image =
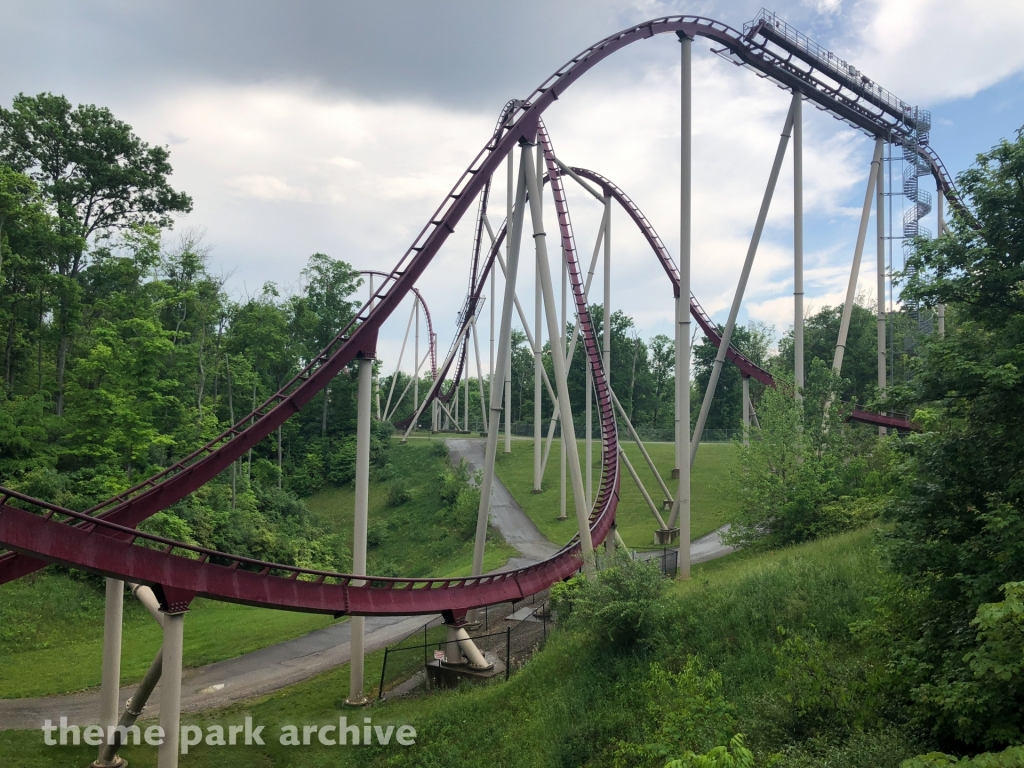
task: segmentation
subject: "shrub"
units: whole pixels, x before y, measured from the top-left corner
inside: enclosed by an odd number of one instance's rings
[[[386,520],[376,520],[368,524],[367,533],[367,546],[373,548],[378,547],[385,543],[388,537],[388,525]]]
[[[699,755],[689,751],[680,759],[673,760],[666,764],[665,768],[754,768],[754,757],[752,752],[744,746],[744,738],[742,734],[736,734],[730,741],[728,746],[719,746],[715,747],[705,754]]]
[[[397,507],[410,501],[412,497],[412,493],[407,482],[404,478],[394,478],[388,484],[386,490],[386,504],[390,507]]]
[[[886,441],[845,422],[846,406],[837,398],[843,382],[817,359],[812,364],[803,400],[796,401],[789,387],[766,391],[761,401],[759,418],[763,426],[750,432],[750,445],[743,448],[742,508],[727,538],[738,545],[763,547],[783,546],[832,535],[852,528],[877,515],[881,502],[893,484],[892,472],[893,454]]]
[[[613,748],[613,765],[617,768],[658,764],[683,752],[684,757],[671,763],[680,766],[730,766],[730,762],[696,762],[695,751],[702,751],[726,741],[735,724],[734,708],[726,702],[721,692],[722,681],[720,673],[707,671],[697,657],[687,657],[683,670],[673,673],[657,662],[650,665],[646,679],[633,690],[628,706],[640,719],[641,729],[633,741],[618,741]]]
[[[942,753],[934,752],[907,760],[901,764],[901,768],[942,768],[956,766],[963,768],[1018,768],[1024,764],[1024,746],[1015,746],[998,753],[986,753],[978,755],[972,758],[966,757],[959,759]]]
[[[646,651],[657,645],[663,637],[668,621],[669,603],[666,597],[667,583],[656,565],[649,561],[622,559],[614,566],[601,571],[594,582],[579,582],[578,590],[572,595],[570,615],[572,624],[586,628],[596,640],[606,641],[612,650],[620,652]]]

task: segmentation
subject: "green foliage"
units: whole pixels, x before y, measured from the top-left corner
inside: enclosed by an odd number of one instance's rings
[[[750,429],[749,442],[742,454],[741,510],[729,534],[730,541],[746,546],[770,547],[788,545],[848,530],[875,517],[892,484],[893,456],[888,441],[876,438],[870,430],[845,423],[846,408],[838,399],[841,381],[819,361],[814,361],[802,399],[796,401],[790,388],[785,386],[765,392],[760,405],[760,428]]]
[[[862,297],[857,297],[852,309],[842,368],[842,379],[838,389],[841,399],[855,398],[861,404],[873,401],[877,386],[877,317],[875,307],[865,305]],[[804,342],[805,378],[817,364],[830,369],[833,362],[843,310],[843,305],[824,308],[804,320]],[[792,380],[794,371],[794,347],[793,330],[789,329],[780,339],[778,356],[772,360],[772,373]]]
[[[557,593],[559,604],[568,607],[568,625],[585,628],[600,645],[615,653],[640,653],[649,651],[663,641],[669,612],[666,594],[668,584],[655,564],[644,560],[633,560],[623,557],[614,566],[600,571],[593,582],[577,580]]]
[[[388,483],[387,490],[387,505],[394,507],[399,506],[411,500],[412,493],[407,482],[404,478],[395,478]]]
[[[1024,305],[1019,287],[1024,268],[1024,137],[997,145],[958,179],[966,208],[955,207],[948,232],[933,241],[916,240],[907,273],[903,300],[927,307],[941,302],[949,305],[946,337],[923,345],[912,381],[895,394],[908,410],[928,411],[928,432],[911,437],[902,445],[899,490],[886,514],[893,524],[886,544],[890,561],[900,580],[880,609],[875,628],[879,648],[891,673],[890,685],[911,703],[916,718],[950,751],[965,752],[1017,743],[1024,737],[1024,695],[1018,674],[1003,658],[1015,630],[1002,618],[1018,598],[1011,587],[999,609],[1001,587],[1024,580],[1024,391]]]
[[[742,374],[736,366],[727,363],[721,370],[718,383],[705,426],[705,430],[736,430],[742,427]],[[719,348],[706,337],[702,337],[701,341],[693,346],[693,385],[691,395],[691,423],[695,424],[700,411]],[[775,329],[764,324],[752,323],[746,327],[738,325],[734,328],[731,344],[760,367],[768,367],[770,349]],[[750,396],[759,414],[759,404],[765,388],[763,384],[752,380],[750,384]],[[724,332],[724,326],[719,325],[719,333]],[[791,378],[792,367],[787,372]]]
[[[705,754],[698,755],[688,751],[681,759],[673,760],[666,764],[665,768],[754,768],[755,764],[753,753],[744,746],[744,740],[742,734],[736,734],[730,741],[728,746],[721,746],[715,747]]]
[[[977,650],[968,655],[967,660],[976,676],[989,684],[1012,683],[1015,689],[1021,685],[1021,673],[1024,666],[1024,582],[1010,582],[1001,587],[1005,597],[1004,601],[981,605],[972,624],[979,628],[978,639],[981,643]]]
[[[816,635],[813,630],[807,634],[789,632],[781,626],[778,632],[784,641],[773,649],[777,687],[786,706],[780,708],[780,717],[784,719],[786,731],[795,739],[802,740],[821,735],[847,736],[853,728],[877,719],[873,707],[877,704],[865,679],[859,674],[863,668],[852,669],[848,661],[837,657],[835,649]]]
[[[387,541],[389,532],[387,522],[383,520],[375,520],[372,522],[368,523],[367,532],[367,545],[371,548],[378,548]],[[389,574],[379,573],[379,575],[391,575]]]
[[[1012,747],[998,753],[985,753],[972,757],[956,758],[942,753],[934,752],[907,760],[901,764],[901,768],[943,768],[957,766],[964,768],[1017,768],[1024,764],[1024,747]]]
[[[459,535],[466,536],[470,535],[475,531],[480,505],[479,477],[472,478],[468,464],[462,458],[456,467],[446,461],[437,475],[437,496],[443,508],[443,516]],[[447,459],[447,449],[445,449],[445,458]],[[470,484],[472,479],[475,484]]]
[[[722,682],[720,674],[707,671],[697,658],[689,657],[679,672],[673,673],[656,662],[651,664],[647,676],[639,686],[630,691],[632,711],[639,713],[643,726],[642,742],[617,741],[612,750],[613,768],[631,768],[638,766],[658,765],[675,755],[683,754],[682,760],[673,760],[668,765],[691,766],[732,766],[731,762],[703,762],[694,752],[725,741],[735,724],[735,710],[721,695]],[[715,760],[720,754],[712,750]]]

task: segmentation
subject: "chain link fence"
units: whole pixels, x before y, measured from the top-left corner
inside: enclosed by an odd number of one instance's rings
[[[547,590],[522,601],[485,607],[477,610],[477,624],[469,634],[471,639],[488,660],[501,660],[504,664],[504,672],[496,677],[507,679],[521,668],[532,655],[544,645],[553,626]],[[440,617],[434,617],[400,642],[385,648],[378,693],[379,699],[412,693],[427,686],[426,665],[445,652],[447,645],[447,628]]]

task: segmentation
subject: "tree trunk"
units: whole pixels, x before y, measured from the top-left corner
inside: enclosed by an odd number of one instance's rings
[[[60,341],[58,347],[56,366],[56,385],[55,412],[58,417],[62,417],[64,408],[64,383],[67,351],[69,344],[69,337],[66,325],[66,317],[61,320]]]
[[[13,395],[12,357],[15,325],[16,320],[12,303],[12,315],[7,335],[5,355],[5,375],[4,379],[9,392]]]
[[[202,422],[203,414],[203,397],[205,385],[205,372],[203,362],[203,348],[205,337],[205,322],[200,319],[200,337],[198,351],[198,364],[199,376],[197,396],[197,402],[198,414],[200,423]]]
[[[37,340],[38,344],[37,357],[37,375],[38,379],[37,386],[37,394],[41,394],[42,384],[42,357],[43,335],[43,320],[44,316],[43,307],[43,290],[40,286],[39,295],[39,310],[37,332]]]
[[[227,385],[228,389],[229,415],[231,426],[234,427],[235,421],[233,405],[233,393],[230,366],[230,358],[226,354],[225,358]],[[236,468],[239,461],[236,460],[232,462],[231,468],[232,510],[234,510],[236,501]]]
[[[329,386],[324,387],[324,394],[322,414],[321,436],[326,438],[328,413],[329,391]]]

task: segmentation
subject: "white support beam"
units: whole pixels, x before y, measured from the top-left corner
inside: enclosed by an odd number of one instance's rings
[[[121,650],[122,642],[124,582],[117,579],[105,578],[105,606],[102,669],[100,700],[100,723],[106,734],[109,728],[117,724],[119,715],[119,693]],[[102,745],[97,758],[102,759],[105,749]]]
[[[369,470],[370,458],[371,402],[373,359],[363,356],[358,362],[357,427],[356,446],[354,532],[352,543],[353,575],[366,576]],[[353,615],[350,619],[351,628],[350,643],[351,654],[350,669],[350,691],[345,703],[355,706],[366,704],[364,692],[364,651],[365,617]],[[364,582],[354,580],[352,585],[359,586]]]
[[[691,347],[689,299],[691,291],[691,230],[692,112],[692,67],[691,63],[692,39],[679,33],[681,48],[681,101],[680,117],[681,133],[679,295],[676,305],[676,350],[675,363],[678,485],[676,499],[679,527],[678,574],[680,579],[690,579],[690,443],[690,367]]]
[[[803,187],[802,96],[797,92],[793,93],[793,163],[794,185],[794,379],[795,383],[794,392],[796,399],[800,400],[805,378],[804,347],[804,276],[803,253]]]
[[[181,687],[183,648],[183,624],[185,614],[165,612],[163,628],[163,652],[159,724],[163,731],[164,739],[158,750],[158,768],[177,768],[179,751]]]
[[[519,265],[527,185],[524,176],[524,164],[521,163],[518,187],[516,191],[514,214],[507,221],[511,222],[510,234],[506,241],[509,247],[507,254],[508,261],[497,351],[497,366],[494,376],[497,381],[505,380],[511,345],[511,327],[517,275]],[[490,399],[490,410],[485,457],[480,486],[481,491],[475,537],[472,575],[477,576],[482,573],[484,551],[490,508],[490,499],[493,482],[502,406],[502,394],[500,390],[492,387]],[[529,146],[524,146],[520,153],[525,157],[529,151]],[[512,210],[511,198],[508,209]],[[506,397],[505,402],[507,408],[509,402]]]
[[[837,374],[841,372],[853,307],[855,300],[860,268],[866,237],[868,223],[880,166],[883,141],[880,137],[876,141],[867,184],[851,271],[832,367]]]
[[[794,97],[787,115],[768,182],[764,194],[744,263],[704,397],[691,443],[689,456],[691,467],[695,458],[721,373],[731,341],[738,314],[766,220],[789,140],[796,108],[799,98]]]
[[[582,477],[567,382],[564,357],[560,354],[553,354],[552,359],[559,409],[564,434],[572,437],[562,441],[567,447],[567,459],[572,482],[574,500],[584,573],[592,579],[596,573],[593,546],[589,524],[589,511],[586,506]],[[540,273],[549,338],[554,341],[563,337],[559,332],[559,320],[555,303],[546,244],[546,234],[543,229],[540,207],[541,201],[538,187],[538,180],[533,171],[532,164],[533,160],[529,153],[523,153],[521,161],[530,166],[525,175],[529,186],[531,215]]]
[[[887,383],[887,319],[885,300],[886,287],[884,194],[885,170],[880,158],[876,182],[876,305],[877,327],[877,382],[880,395],[885,393]],[[880,425],[878,431],[879,435],[886,435],[887,429]]]

